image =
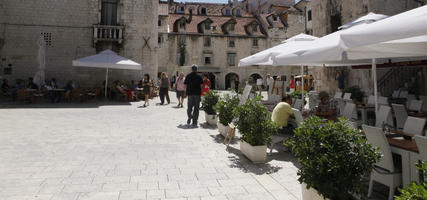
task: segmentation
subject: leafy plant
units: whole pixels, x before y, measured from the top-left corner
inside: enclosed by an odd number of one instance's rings
[[[215,115],[216,113],[214,107],[217,103],[219,99],[219,95],[217,91],[211,90],[204,96],[204,98],[202,103],[202,107],[205,112],[206,113],[210,115]]]
[[[400,196],[395,196],[395,200],[418,200],[427,199],[427,182],[423,181],[425,182],[419,183],[413,182],[405,187],[405,188],[398,190],[402,193],[401,194]],[[426,167],[427,169],[427,162],[423,162],[423,163],[417,165],[417,167],[425,177],[427,174]]]
[[[238,106],[239,101],[239,97],[238,94],[234,93],[231,95],[229,94],[225,94],[224,97],[220,98],[217,104],[216,103],[215,109],[218,113],[219,121],[220,123],[226,126],[233,120],[234,116],[233,112],[234,108]]]
[[[352,86],[344,89],[344,93],[351,93],[352,95],[351,94],[351,99],[355,100],[359,102],[362,102],[364,97],[365,97],[365,93],[363,92],[359,86]]]
[[[270,142],[270,136],[277,133],[279,128],[271,119],[271,115],[263,104],[260,103],[261,99],[260,97],[256,97],[253,99],[248,99],[245,104],[238,106],[234,109],[234,113],[237,118],[236,125],[242,135],[241,140],[246,142],[253,146],[265,145]]]
[[[361,181],[361,176],[372,171],[373,165],[379,160],[380,155],[372,145],[368,144],[366,139],[363,138],[360,131],[349,127],[343,117],[336,123],[330,121],[325,123],[323,119],[313,116],[306,119],[302,125],[294,131],[294,136],[286,141],[285,145],[296,153],[301,167],[298,171],[299,181],[306,183],[308,188],[314,187],[325,198],[344,200],[351,199],[349,192],[360,193]]]
[[[299,90],[295,90],[295,91],[289,94],[292,98],[301,99],[302,95],[301,91]],[[304,99],[304,106],[307,102],[306,99],[305,101]],[[305,95],[307,95],[307,92],[304,92]]]

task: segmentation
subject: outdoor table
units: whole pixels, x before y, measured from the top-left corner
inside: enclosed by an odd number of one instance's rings
[[[409,185],[412,179],[413,181],[413,175],[411,174],[415,172],[414,167],[414,163],[411,162],[411,154],[413,153],[417,153],[418,155],[418,148],[414,139],[406,139],[402,137],[397,137],[399,138],[394,137],[387,137],[388,142],[390,145],[392,153],[394,153],[400,155],[402,159],[402,180],[403,186]],[[407,133],[400,131],[392,131],[390,132],[390,136],[394,134],[398,134],[403,136],[412,137],[413,135],[414,134]]]
[[[423,112],[425,113],[413,112],[408,112],[408,116],[416,117],[421,118],[427,118],[427,113]]]
[[[367,124],[367,114],[368,110],[376,111],[375,110],[375,105],[370,105],[358,104],[356,109],[361,111],[362,124]]]

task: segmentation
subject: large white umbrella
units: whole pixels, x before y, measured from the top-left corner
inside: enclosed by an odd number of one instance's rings
[[[46,59],[46,48],[45,41],[42,35],[39,38],[38,42],[37,42],[39,47],[38,51],[38,55],[37,57],[39,62],[38,69],[33,79],[33,83],[35,83],[40,89],[44,84],[45,86],[45,77]]]
[[[75,60],[72,61],[72,65],[75,67],[84,67],[105,68],[106,70],[106,78],[105,95],[107,98],[107,95],[108,73],[109,69],[118,69],[137,70],[141,70],[141,65],[127,58],[122,57],[118,55],[114,52],[110,50],[104,50],[98,54],[82,58]]]
[[[427,6],[411,10],[404,13],[387,18],[368,24],[360,24],[350,28],[335,32],[312,42],[311,45],[297,51],[291,54],[282,54],[274,58],[274,65],[281,65],[291,63],[320,63],[358,61],[357,59],[372,59],[372,67],[374,82],[374,93],[377,100],[376,66],[377,58],[404,57],[427,56],[427,26],[424,25],[427,15]],[[376,101],[376,106],[378,109],[378,104]],[[419,20],[420,18],[425,20]]]

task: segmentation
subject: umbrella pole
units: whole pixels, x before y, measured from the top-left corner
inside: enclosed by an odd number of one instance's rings
[[[374,89],[375,103],[375,111],[378,111],[378,96],[377,85],[377,81],[376,64],[376,60],[374,57],[372,60],[372,72],[374,85]]]
[[[301,65],[301,90],[302,106],[301,111],[303,111],[304,105],[304,65]]]
[[[105,87],[105,98],[107,98],[107,94],[108,82],[108,69],[107,67],[106,72]]]

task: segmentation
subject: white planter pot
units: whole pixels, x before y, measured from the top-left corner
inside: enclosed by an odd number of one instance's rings
[[[267,155],[267,147],[266,145],[258,146],[252,146],[244,141],[241,141],[240,144],[240,149],[243,154],[250,160],[254,163],[265,163]]]
[[[228,125],[224,125],[218,121],[217,124],[218,129],[220,134],[224,136],[225,138],[227,134],[230,130],[231,129]]]
[[[302,200],[324,200],[324,198],[320,195],[318,194],[317,190],[316,190],[313,188],[312,187],[309,189],[306,188],[306,184],[304,183],[301,184]],[[329,200],[327,197],[326,200]]]
[[[218,119],[217,115],[209,115],[205,113],[205,117],[206,121],[209,125],[216,125],[218,120]]]

